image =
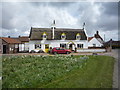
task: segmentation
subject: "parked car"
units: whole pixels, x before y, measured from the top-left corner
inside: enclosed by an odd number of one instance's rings
[[[72,51],[68,49],[65,49],[60,47],[56,47],[52,49],[52,53],[55,54],[62,54],[63,53],[70,54]]]
[[[42,50],[40,50],[36,53],[44,53],[44,51]]]
[[[44,51],[42,50],[31,50],[30,53],[44,53]]]
[[[31,50],[30,53],[35,53],[35,51],[33,50]]]

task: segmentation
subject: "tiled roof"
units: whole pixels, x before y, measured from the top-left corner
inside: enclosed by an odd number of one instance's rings
[[[88,37],[88,41],[89,41],[95,37]]]
[[[92,40],[95,36],[96,39],[101,43],[105,43],[104,42],[102,38],[99,34],[95,34],[94,37],[93,37],[88,37],[88,41]]]
[[[57,28],[53,31],[55,31],[54,39],[57,40],[61,40],[61,34],[64,33],[65,33],[66,37],[66,40],[75,40],[76,38],[77,33],[80,33],[81,37],[81,40],[87,40],[87,37],[84,30],[82,29],[69,29]],[[42,40],[42,36],[45,31],[47,34],[47,39],[50,40],[52,39],[52,29],[50,28],[31,28],[30,37],[29,35],[31,41],[32,40]]]
[[[17,44],[22,43],[20,41],[12,38],[2,37],[0,37],[0,39],[2,39],[6,42],[10,44]]]
[[[22,42],[29,42],[29,37],[27,36],[22,36],[18,38],[20,39],[19,40]]]
[[[95,34],[94,36],[95,38],[99,38],[103,41],[102,37],[98,34]]]
[[[120,41],[116,41],[110,40],[104,43],[105,46],[109,46],[111,44],[112,45],[116,45],[120,46]]]

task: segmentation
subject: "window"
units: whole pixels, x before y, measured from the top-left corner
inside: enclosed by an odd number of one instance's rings
[[[62,35],[61,38],[65,38],[66,37]]]
[[[45,49],[49,49],[49,44],[45,44]]]
[[[83,44],[77,44],[77,48],[83,48]]]
[[[43,35],[43,38],[47,38],[47,36],[45,35]]]
[[[60,50],[60,48],[56,48],[56,50]]]
[[[42,37],[43,37],[44,40],[48,38],[47,37],[46,32],[44,32]]]
[[[96,47],[96,44],[93,44],[93,47]]]
[[[18,48],[18,44],[15,44],[15,48]]]
[[[81,37],[79,33],[77,33],[76,38],[76,40],[80,40]]]
[[[35,44],[35,49],[41,49],[41,44]]]
[[[65,48],[66,48],[66,44],[60,44],[60,47]]]
[[[64,50],[66,49],[60,48],[60,50]]]
[[[61,38],[62,39],[64,40],[66,37],[65,33],[62,33]]]
[[[79,40],[80,38],[80,36],[76,36],[76,39]]]
[[[29,50],[29,43],[25,43],[25,49],[26,51]]]

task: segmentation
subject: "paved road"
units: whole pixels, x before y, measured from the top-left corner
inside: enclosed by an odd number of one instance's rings
[[[120,75],[119,77],[120,73],[120,70],[119,72],[120,68],[120,55],[119,57],[120,50],[112,50],[112,53],[110,55],[114,57],[115,59],[116,57],[116,60],[114,66],[113,79],[113,88],[118,88],[120,85],[119,86],[120,82]]]

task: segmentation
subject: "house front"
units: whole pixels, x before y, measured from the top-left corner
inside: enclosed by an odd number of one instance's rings
[[[29,52],[29,37],[27,36],[19,36],[18,38],[21,42],[21,44],[19,44],[19,52]]]
[[[2,37],[0,38],[1,42],[0,48],[1,46],[0,51],[2,54],[7,54],[18,53],[19,51],[19,45],[21,42],[19,40],[13,39],[9,37]]]
[[[95,33],[93,37],[89,37],[88,40],[88,46],[89,50],[91,48],[99,48],[103,47],[104,41],[101,36],[100,36],[98,31],[96,31],[96,35]]]
[[[53,25],[51,28],[35,28],[31,27],[29,38],[30,38],[29,45],[29,53],[32,49],[33,50],[37,51],[42,49],[45,52],[49,52],[47,51],[51,48],[57,47],[61,47],[73,50],[75,50],[75,48],[79,49],[88,48],[88,44],[86,32],[85,32],[84,28],[82,29],[72,29],[60,28],[56,28],[54,24]]]

